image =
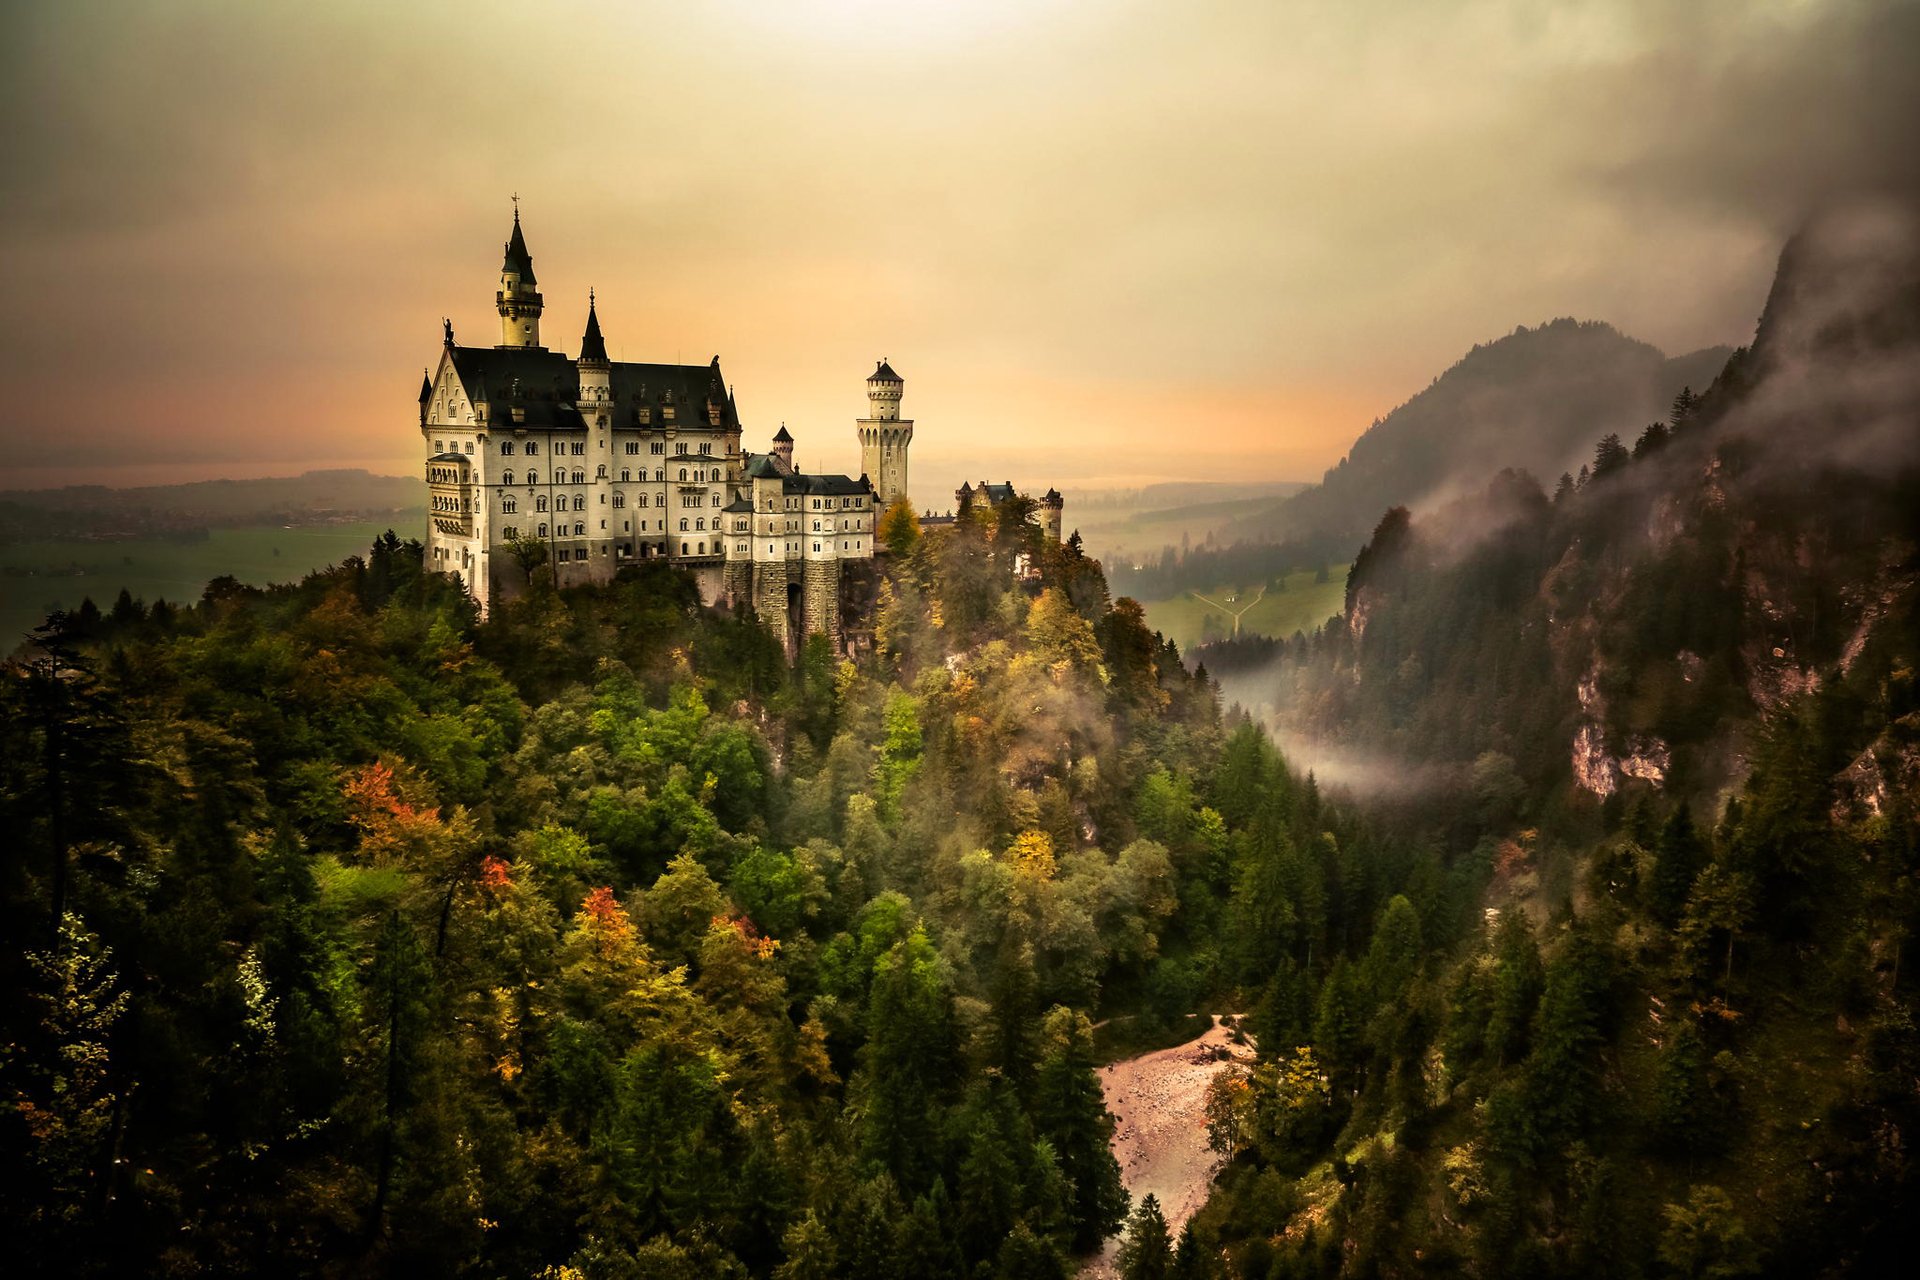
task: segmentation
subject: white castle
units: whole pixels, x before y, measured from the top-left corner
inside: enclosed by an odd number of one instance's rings
[[[516,207],[496,295],[502,338],[496,347],[458,346],[448,320],[437,371],[423,377],[418,406],[430,490],[426,567],[457,575],[484,612],[528,589],[530,572],[543,556],[560,586],[608,581],[625,562],[661,558],[693,573],[705,604],[748,603],[790,647],[812,633],[843,641],[842,618],[864,608],[862,582],[870,583],[878,514],[908,494],[908,451],[914,423],[899,416],[904,382],[884,359],[867,379],[868,415],[856,421],[863,475],[805,474],[794,463],[794,439],[783,424],[764,454],[742,450],[740,417],[717,356],[707,365],[610,362],[592,294],[578,358],[540,345],[542,301]],[[1043,523],[1057,541],[1060,502],[1049,493]]]

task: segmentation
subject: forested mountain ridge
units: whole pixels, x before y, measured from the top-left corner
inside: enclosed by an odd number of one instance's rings
[[[1581,477],[1562,476],[1551,496],[1527,474],[1503,472],[1477,497],[1419,518],[1389,511],[1353,568],[1345,612],[1315,636],[1202,650],[1224,687],[1297,736],[1304,761],[1335,746],[1385,814],[1491,872],[1486,923],[1445,940],[1402,920],[1393,951],[1384,914],[1362,963],[1344,976],[1296,956],[1259,1001],[1263,1046],[1289,1046],[1220,1095],[1220,1141],[1236,1157],[1204,1225],[1244,1274],[1878,1275],[1912,1253],[1910,1139],[1920,1121],[1920,1049],[1906,946],[1920,920],[1920,687],[1920,217],[1880,207],[1821,219],[1789,243],[1752,348],[1735,354],[1711,390],[1627,439],[1603,437]]]
[[[1225,540],[1292,541],[1331,536],[1354,548],[1364,540],[1372,515],[1393,506],[1426,507],[1477,489],[1487,475],[1506,467],[1550,476],[1573,466],[1595,438],[1659,416],[1683,387],[1702,388],[1717,375],[1730,350],[1719,346],[1673,358],[1602,323],[1562,318],[1479,345],[1405,403],[1371,425],[1321,483],[1236,522]]]

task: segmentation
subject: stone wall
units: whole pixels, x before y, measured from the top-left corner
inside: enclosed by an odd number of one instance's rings
[[[753,607],[777,639],[786,644],[790,641],[787,624],[787,601],[788,567],[785,562],[764,562],[753,565]]]
[[[840,637],[840,565],[837,559],[807,560],[804,571],[804,612],[808,634],[826,634],[837,648]]]

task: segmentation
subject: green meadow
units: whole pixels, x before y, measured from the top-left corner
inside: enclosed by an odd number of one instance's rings
[[[1283,591],[1264,590],[1266,583],[1224,584],[1167,600],[1142,602],[1149,625],[1175,641],[1183,652],[1204,640],[1225,638],[1233,633],[1232,611],[1245,609],[1240,619],[1240,634],[1289,637],[1296,631],[1312,631],[1343,609],[1347,568],[1333,569],[1328,582],[1316,584],[1314,571],[1302,570],[1286,577]],[[1207,619],[1212,618],[1218,631],[1208,629]]]
[[[76,607],[88,596],[103,610],[110,609],[122,587],[149,605],[159,597],[178,604],[198,601],[208,580],[227,574],[253,586],[290,581],[355,554],[364,555],[374,538],[391,526],[412,537],[418,520],[408,520],[404,529],[389,521],[292,528],[273,526],[215,529],[204,541],[182,542],[155,538],[120,541],[53,540],[0,545],[0,654],[11,650],[54,609]]]

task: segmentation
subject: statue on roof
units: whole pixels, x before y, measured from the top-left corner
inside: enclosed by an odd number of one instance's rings
[[[451,319],[443,317],[444,339],[445,345],[450,346],[454,345],[454,334]]]

